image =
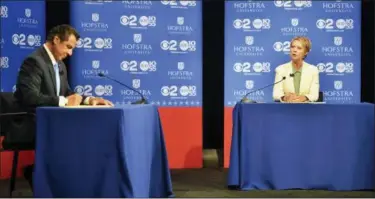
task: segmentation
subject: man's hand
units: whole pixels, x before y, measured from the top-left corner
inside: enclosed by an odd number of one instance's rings
[[[67,97],[68,102],[67,105],[68,106],[77,106],[81,104],[83,98],[81,98],[83,97],[77,94],[74,94]]]
[[[90,105],[94,106],[99,105],[103,105],[114,106],[112,102],[108,100],[102,99],[104,98],[90,97],[89,104]]]

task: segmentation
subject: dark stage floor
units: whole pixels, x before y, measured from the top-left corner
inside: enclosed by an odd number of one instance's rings
[[[358,197],[368,198],[375,197],[375,192],[369,191],[338,192],[326,191],[295,190],[275,191],[238,191],[228,190],[225,185],[227,170],[207,168],[206,169],[172,170],[172,177],[174,193],[177,197],[239,197],[243,198],[256,197],[287,197],[291,198],[296,197],[317,197],[324,198],[341,197],[360,198]],[[26,181],[22,178],[17,180],[16,189],[13,193],[13,197],[32,197],[32,193]],[[9,197],[8,194],[9,180],[2,180],[0,183],[0,197]]]

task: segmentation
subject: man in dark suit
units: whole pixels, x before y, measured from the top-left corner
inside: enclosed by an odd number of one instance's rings
[[[67,74],[65,65],[62,60],[69,56],[71,56],[76,45],[77,41],[80,37],[74,28],[68,25],[60,25],[51,29],[51,30],[47,36],[47,41],[43,46],[35,51],[25,59],[20,69],[18,76],[15,94],[16,99],[22,107],[29,109],[34,109],[39,106],[76,106],[81,104],[92,105],[113,105],[110,101],[100,98],[80,96],[72,91],[67,80]]]
[[[14,94],[16,100],[21,107],[27,110],[34,112],[37,107],[42,106],[57,106],[61,107],[65,106],[90,105],[113,105],[110,101],[100,98],[89,96],[82,96],[72,91],[67,80],[67,74],[65,65],[62,60],[68,56],[72,56],[73,51],[80,36],[74,28],[69,25],[60,25],[51,29],[47,36],[46,43],[27,57],[22,64],[18,75],[16,87],[17,88]],[[32,187],[32,178],[33,164],[24,170],[25,177]]]

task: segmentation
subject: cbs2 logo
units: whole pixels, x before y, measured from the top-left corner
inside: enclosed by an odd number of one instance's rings
[[[186,1],[188,0],[180,0],[180,4],[183,6],[196,6],[196,1],[194,0]],[[161,3],[165,5],[177,6],[178,5],[177,0],[161,0]]]
[[[248,62],[243,62],[245,63],[235,63],[233,68],[235,72],[251,73],[251,66],[253,67],[253,71],[256,72],[270,72],[270,62],[266,62],[260,63],[262,62],[256,62],[252,64]]]
[[[318,19],[316,23],[317,28],[322,29],[334,29],[334,23],[338,29],[353,29],[354,20],[352,19],[337,19],[336,21],[333,19]]]
[[[139,22],[139,24],[142,26],[156,26],[156,17],[154,16],[143,16],[139,17],[138,23],[137,22],[137,16],[134,15],[126,16],[125,15],[120,18],[120,20],[121,24],[125,26],[137,26]]]
[[[18,45],[22,45],[20,46],[26,45],[26,37],[27,37],[27,41],[28,45],[31,46],[40,46],[41,44],[41,36],[39,35],[31,35],[25,36],[27,35],[23,34],[13,34],[12,36],[12,40],[13,44]]]
[[[242,29],[240,28],[247,29],[251,29],[251,20],[248,18],[244,18],[246,19],[235,19],[233,22],[233,26],[237,29]],[[271,25],[271,20],[269,19],[254,19],[252,23],[254,28],[259,29],[261,28],[266,29],[270,29]]]
[[[196,49],[196,41],[189,41],[183,40],[179,42],[178,41],[174,40],[166,41],[168,40],[163,40],[160,45],[163,50],[177,51],[178,50],[177,48],[178,42],[179,44],[179,49],[183,51],[195,51]]]
[[[275,0],[274,3],[277,7],[284,7],[289,8],[293,6],[292,2],[293,2],[292,0]],[[294,6],[295,5],[297,7],[311,7],[312,5],[312,4],[311,0],[294,0]]]
[[[138,62],[134,60],[130,61],[125,61],[121,62],[121,69],[125,71],[135,72],[138,71]],[[139,68],[143,71],[156,71],[156,65],[157,65],[156,61],[143,61],[139,62]]]
[[[333,73],[334,71],[333,67],[334,68],[335,67],[337,72],[342,73],[344,72],[349,73],[353,73],[354,71],[353,66],[355,65],[351,62],[340,62],[335,65],[331,62],[327,62],[329,63],[318,63],[317,65],[319,72],[329,73]]]
[[[94,43],[95,47],[100,49],[105,48],[107,49],[112,48],[112,39],[110,38],[96,38]],[[92,38],[86,37],[84,38],[80,38],[77,43],[77,48],[87,48],[91,49],[92,47]]]
[[[74,90],[74,91],[80,95],[91,96],[92,96],[92,93],[93,89],[92,85],[77,85]],[[108,95],[106,96],[112,95],[112,86],[110,85],[101,86],[103,85],[97,85],[95,89],[95,92],[100,95]]]
[[[290,41],[286,41],[284,42],[275,42],[273,46],[275,50],[275,51],[279,52],[283,51],[284,52],[289,52],[290,50],[290,43],[291,45]]]
[[[176,97],[178,96],[178,90],[180,94],[182,96],[196,96],[196,86],[180,86],[180,88],[178,88],[178,86],[173,85],[171,86],[163,86],[161,89],[161,93],[163,96],[167,96]]]

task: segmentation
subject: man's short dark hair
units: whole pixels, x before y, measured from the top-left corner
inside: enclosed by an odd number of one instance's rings
[[[50,30],[47,36],[47,41],[48,41],[52,42],[55,36],[56,36],[62,41],[67,41],[70,35],[74,35],[76,38],[77,41],[80,37],[80,36],[76,30],[71,26],[66,24],[62,24],[54,27]]]

